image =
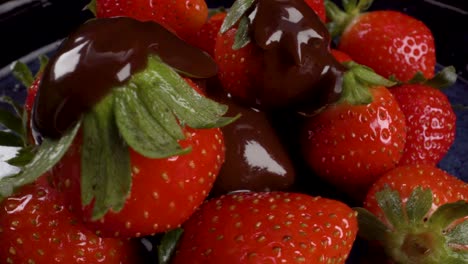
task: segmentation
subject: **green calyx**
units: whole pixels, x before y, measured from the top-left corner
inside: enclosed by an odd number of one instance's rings
[[[115,88],[89,111],[83,115],[82,119],[59,139],[44,138],[43,142],[36,147],[22,142],[27,138],[22,125],[26,123],[19,118],[13,119],[11,114],[0,115],[0,121],[9,127],[8,135],[18,137],[18,149],[16,157],[8,161],[10,165],[18,166],[16,172],[0,179],[0,198],[12,195],[16,188],[33,182],[59,162],[72,143],[80,128],[82,128],[83,142],[81,153],[81,193],[83,205],[93,204],[92,219],[98,220],[111,210],[116,212],[122,209],[131,189],[132,173],[129,148],[148,158],[166,158],[191,152],[191,147],[181,147],[179,141],[185,139],[184,128],[206,129],[224,126],[236,120],[239,116],[230,118],[222,116],[227,112],[227,107],[205,97],[196,91],[172,68],[155,56],[149,56],[146,69],[133,75],[124,86]],[[19,115],[27,118],[21,106],[13,104]],[[25,80],[32,80],[28,74],[23,74]]]
[[[227,107],[209,99],[201,95],[190,86],[175,70],[154,56],[150,56],[146,69],[132,76],[130,80],[125,86],[116,88],[103,100],[84,116],[83,128],[84,136],[82,155],[82,178],[81,182],[82,202],[85,206],[94,200],[93,214],[92,218],[96,220],[100,218],[110,210],[115,211],[121,210],[129,193],[131,184],[131,169],[128,146],[143,156],[150,158],[165,158],[190,152],[190,147],[184,148],[180,146],[179,141],[185,138],[183,127],[202,129],[224,126],[234,121],[237,117],[232,118],[222,117],[227,111]]]
[[[349,103],[353,105],[363,105],[371,103],[373,100],[370,90],[372,87],[381,86],[389,87],[395,85],[396,83],[385,78],[377,74],[370,68],[356,63],[352,61],[343,63],[348,69],[344,74],[343,78],[342,91],[341,97],[339,103],[345,102]]]
[[[445,263],[443,264],[468,263],[468,220],[463,218],[468,217],[468,203],[464,201],[446,204],[439,207],[432,214],[430,211],[433,205],[433,195],[430,189],[415,188],[407,201],[404,204],[398,192],[393,190],[387,186],[380,192],[376,193],[376,199],[379,206],[382,210],[387,221],[384,223],[364,208],[354,208],[358,213],[359,235],[367,240],[379,241],[388,256],[397,263],[406,264],[432,264]]]
[[[237,25],[237,30],[234,43],[232,47],[233,50],[237,50],[242,48],[246,46],[250,42],[249,29],[249,20],[247,16],[248,11],[253,5],[257,1],[253,0],[236,0],[233,4],[229,10],[224,20],[220,29],[220,33],[224,34],[228,30],[236,25]]]
[[[342,2],[344,10],[340,9],[337,5],[330,0],[325,0],[325,5],[327,17],[331,21],[326,25],[332,37],[340,36],[345,29],[353,20],[355,18],[368,9],[372,5],[373,0],[343,0]]]

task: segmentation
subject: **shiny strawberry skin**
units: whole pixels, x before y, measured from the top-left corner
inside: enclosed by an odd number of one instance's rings
[[[216,40],[218,34],[225,17],[226,17],[226,12],[219,12],[210,17],[206,23],[202,26],[200,30],[186,38],[186,41],[190,44],[199,48],[205,51],[214,57],[214,52]]]
[[[455,139],[456,117],[451,105],[446,96],[440,90],[424,85],[416,84],[398,86],[390,90],[398,102],[406,118],[407,130],[407,140],[403,156],[399,163],[403,165],[421,163],[435,165],[441,160],[448,151]]]
[[[323,0],[305,0],[305,1],[315,12],[319,17],[321,21],[325,23],[326,21],[326,14],[324,2]]]
[[[400,194],[401,198],[404,202],[408,200],[413,190],[418,186],[424,189],[428,188],[432,190],[433,196],[433,205],[430,213],[434,211],[441,205],[468,199],[468,184],[442,170],[430,165],[424,164],[419,164],[415,165],[409,165],[399,166],[383,175],[370,189],[364,202],[364,207],[385,223],[387,219],[384,219],[382,211],[378,205],[374,195],[388,186]]]
[[[370,67],[378,73],[386,77],[393,75],[398,79],[402,81],[409,81],[418,70],[423,73],[426,78],[431,78],[434,74],[436,60],[435,53],[434,41],[432,33],[422,22],[402,13],[394,11],[374,11],[372,12],[364,13],[355,18],[345,30],[341,36],[338,48],[347,53],[357,62]]]
[[[332,54],[335,59],[341,63],[345,62],[352,61],[352,59],[349,55],[342,51],[335,49],[330,49],[330,53]]]
[[[224,89],[238,99],[246,102],[253,103],[252,101],[255,95],[252,95],[253,87],[259,86],[263,81],[263,51],[252,43],[247,44],[245,47],[233,51],[232,46],[234,42],[237,29],[235,28],[231,28],[223,34],[219,34],[216,40],[214,55],[214,58],[219,68],[218,77]]]
[[[344,263],[347,257],[356,236],[357,228],[356,214],[346,205],[340,202],[328,199],[308,196],[303,194],[283,193],[253,193],[246,192],[227,195],[208,201],[183,225],[184,232],[172,263],[176,264],[189,263],[195,264],[200,263],[208,264],[215,263],[339,263]]]
[[[186,128],[186,138],[180,142],[182,147],[192,146],[192,151],[188,154],[161,159],[152,159],[144,157],[130,149],[130,157],[132,169],[132,184],[130,194],[122,210],[118,212],[109,212],[102,218],[96,221],[91,220],[92,206],[82,207],[80,197],[80,175],[81,139],[79,135],[60,163],[53,170],[55,187],[59,188],[65,199],[75,213],[84,220],[86,226],[104,237],[137,237],[166,231],[177,227],[185,221],[207,197],[215,179],[224,160],[224,142],[220,128],[197,130]]]
[[[206,21],[208,17],[208,8],[204,0],[122,0],[97,0],[97,17],[104,17],[127,16],[142,21],[154,21],[174,31],[179,37],[184,38],[193,32],[199,30]]]
[[[134,263],[138,262],[136,243],[113,238],[100,238],[77,220],[65,207],[55,190],[49,187],[43,176],[38,182],[24,187],[15,195],[5,199],[0,205],[0,258],[2,263],[30,263],[41,264],[64,263],[113,263],[117,264],[126,263]]]
[[[405,143],[406,131],[405,118],[397,103],[388,89],[384,87],[376,87],[370,89],[374,99],[371,104],[354,106],[347,103],[340,103],[329,106],[323,111],[307,120],[303,132],[302,145],[305,159],[314,171],[320,176],[357,199],[361,199],[371,185],[379,176],[397,165],[402,155]]]

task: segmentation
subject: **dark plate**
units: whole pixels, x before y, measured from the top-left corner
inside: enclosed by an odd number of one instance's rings
[[[41,53],[51,55],[61,39],[80,24],[92,16],[88,11],[83,11],[83,7],[87,4],[88,0],[14,0],[8,1],[0,0],[0,35],[1,39],[0,72],[0,95],[9,95],[19,102],[23,102],[25,97],[25,88],[19,85],[15,79],[11,76],[9,66],[14,60],[20,59],[34,69],[38,68],[37,58]],[[432,31],[436,41],[438,67],[453,65],[457,68],[460,77],[456,84],[444,91],[454,105],[468,106],[468,48],[468,0],[375,0],[372,9],[391,9],[403,11],[425,22]],[[439,165],[443,169],[468,182],[468,110],[456,107],[457,123],[456,140],[449,152]],[[348,263],[376,263],[363,261],[363,256],[367,255],[367,246],[359,241],[353,251]],[[222,3],[228,3],[232,1],[207,0],[208,4],[213,7]]]

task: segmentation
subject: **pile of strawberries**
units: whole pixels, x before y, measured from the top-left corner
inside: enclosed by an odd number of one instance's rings
[[[192,148],[189,153],[160,159],[148,158],[130,148],[132,184],[129,195],[120,210],[110,210],[101,215],[96,215],[93,201],[85,205],[80,181],[82,144],[80,132],[58,164],[32,183],[19,188],[14,194],[2,200],[0,210],[0,263],[144,263],[141,237],[153,237],[159,263],[193,264],[200,263],[345,263],[358,235],[386,254],[381,260],[396,263],[468,263],[468,184],[436,167],[454,142],[456,117],[450,103],[440,89],[456,82],[456,75],[450,66],[436,74],[434,40],[430,31],[421,21],[396,11],[364,11],[371,4],[370,0],[344,1],[344,11],[331,2],[319,0],[304,0],[327,26],[335,41],[329,44],[331,52],[350,74],[344,76],[342,97],[311,115],[283,114],[295,124],[283,130],[279,140],[297,147],[287,148],[297,160],[292,161],[307,167],[305,171],[297,171],[296,182],[307,182],[306,177],[318,177],[349,198],[342,201],[324,197],[326,193],[305,193],[306,187],[292,184],[276,188],[261,186],[253,188],[248,180],[227,193],[211,192],[227,159],[224,131],[230,127],[202,129],[184,128],[185,138],[180,141],[181,146]],[[98,18],[121,16],[159,23],[187,42],[205,51],[215,59],[219,70],[217,78],[205,82],[185,80],[208,97],[212,89],[229,93],[229,98],[243,107],[256,107],[248,91],[262,84],[262,50],[251,41],[237,48],[239,22],[256,0],[237,0],[229,11],[222,9],[209,11],[204,0],[96,0],[93,7]],[[29,78],[28,98],[25,105],[26,112],[30,114],[40,80],[40,73],[33,84]],[[358,204],[363,207],[350,208],[351,204]],[[113,190],[101,190],[113,195]],[[278,112],[272,111],[268,118]]]

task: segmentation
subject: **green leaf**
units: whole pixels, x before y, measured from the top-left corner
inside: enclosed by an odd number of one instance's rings
[[[429,224],[434,228],[440,229],[444,229],[456,220],[468,216],[468,203],[465,201],[457,201],[459,202],[450,203],[441,205],[432,215],[429,220]]]
[[[387,235],[390,231],[388,227],[380,221],[377,217],[367,210],[363,208],[352,208],[358,212],[357,218],[358,222],[358,234],[362,237],[368,240],[379,241],[385,241]]]
[[[58,140],[45,138],[42,143],[37,149],[37,151],[33,159],[26,165],[22,168],[21,172],[13,176],[0,179],[0,196],[6,197],[12,195],[15,188],[34,182],[39,177],[52,168],[64,155],[73,141],[81,124],[78,122],[73,128],[68,131]]]
[[[224,33],[236,24],[239,20],[247,11],[250,7],[254,4],[255,0],[238,0],[233,3],[225,19],[224,20],[220,30],[221,33]]]
[[[110,94],[94,106],[92,110],[85,114],[83,121],[83,143],[81,161],[81,185],[82,205],[88,205],[94,200],[94,205],[91,219],[96,220],[102,217],[111,209],[117,212],[121,210],[130,192],[131,180],[131,169],[129,152],[128,147],[120,137],[115,121],[114,112],[114,99],[113,94]]]
[[[144,103],[138,95],[137,90],[128,87],[115,90],[115,113],[117,125],[122,136],[130,147],[142,155],[151,158],[164,158],[176,155],[187,153],[192,149],[189,148],[182,148],[179,144],[176,138],[172,137],[158,121],[154,119],[153,115],[149,112]],[[176,122],[174,127],[168,129],[181,129]],[[165,114],[170,116],[173,113],[165,112]],[[163,114],[164,112],[159,112],[159,114]],[[169,119],[164,119],[170,122]]]
[[[433,199],[432,192],[430,189],[423,190],[420,186],[416,187],[411,194],[411,195],[406,203],[406,209],[409,222],[415,224],[421,223],[424,218],[427,214],[432,206]]]
[[[29,147],[22,148],[19,150],[15,157],[12,158],[6,161],[9,164],[13,166],[22,167],[26,166],[29,163],[33,160],[35,153],[36,149],[35,146],[27,146]]]
[[[353,105],[365,105],[371,103],[373,100],[372,94],[367,87],[362,85],[357,81],[353,71],[349,71],[344,74],[343,79],[343,88],[341,96],[340,101],[341,102],[345,101]]]
[[[409,80],[408,83],[411,84],[423,83],[427,81],[427,79],[422,72],[418,71],[412,78],[412,79]]]
[[[85,6],[85,10],[88,10],[93,13],[93,14],[96,18],[97,11],[97,7],[96,0],[91,0],[90,3],[89,3]]]
[[[379,206],[383,211],[386,218],[392,225],[395,229],[399,229],[399,228],[404,226],[406,221],[405,216],[403,211],[401,198],[398,192],[394,190],[392,190],[387,186],[381,191],[376,193],[376,200]]]
[[[456,81],[458,77],[456,70],[454,66],[448,66],[443,69],[437,73],[434,77],[426,81],[424,84],[428,85],[435,88],[446,88],[452,86]]]
[[[176,248],[178,242],[183,233],[183,229],[179,228],[166,232],[161,241],[161,242],[158,247],[158,256],[159,264],[166,264],[170,263],[170,260]]]
[[[12,74],[26,87],[30,87],[34,81],[34,78],[32,73],[26,64],[23,63],[19,61],[15,61],[12,65]]]
[[[17,134],[5,131],[1,131],[0,129],[0,145],[3,146],[18,147],[22,147],[24,144],[23,138],[21,137]]]
[[[250,41],[249,30],[249,19],[245,16],[240,19],[240,20],[238,28],[236,32],[235,39],[232,48],[233,50],[237,50],[242,48],[246,46]]]
[[[368,85],[377,86],[381,86],[390,87],[395,85],[396,83],[389,80],[374,72],[373,70],[366,67],[360,67],[358,66],[351,69],[354,73],[358,80]]]
[[[18,116],[23,116],[25,111],[23,111],[23,106],[12,99],[11,97],[7,96],[4,96],[0,97],[0,102],[4,103],[8,105],[13,108],[13,109],[17,115]]]
[[[468,246],[468,220],[464,220],[463,222],[457,225],[452,229],[450,230],[446,236],[447,240],[447,243],[452,244]]]
[[[11,112],[5,109],[0,109],[0,124],[1,124],[6,128],[19,135],[24,135],[23,122],[23,120],[19,117]]]
[[[167,104],[182,126],[187,125],[193,128],[210,128],[224,126],[234,121],[238,117],[222,117],[227,111],[227,106],[218,103],[203,96],[196,91],[174,70],[156,57],[150,57],[148,63],[148,68],[144,71],[133,76],[131,82],[138,87],[152,87],[152,89],[142,89],[143,93],[140,96],[155,98],[157,96]]]
[[[39,71],[37,73],[35,77],[37,78],[39,74],[43,72],[49,61],[49,58],[48,57],[44,55],[40,55],[39,57],[40,65]]]

